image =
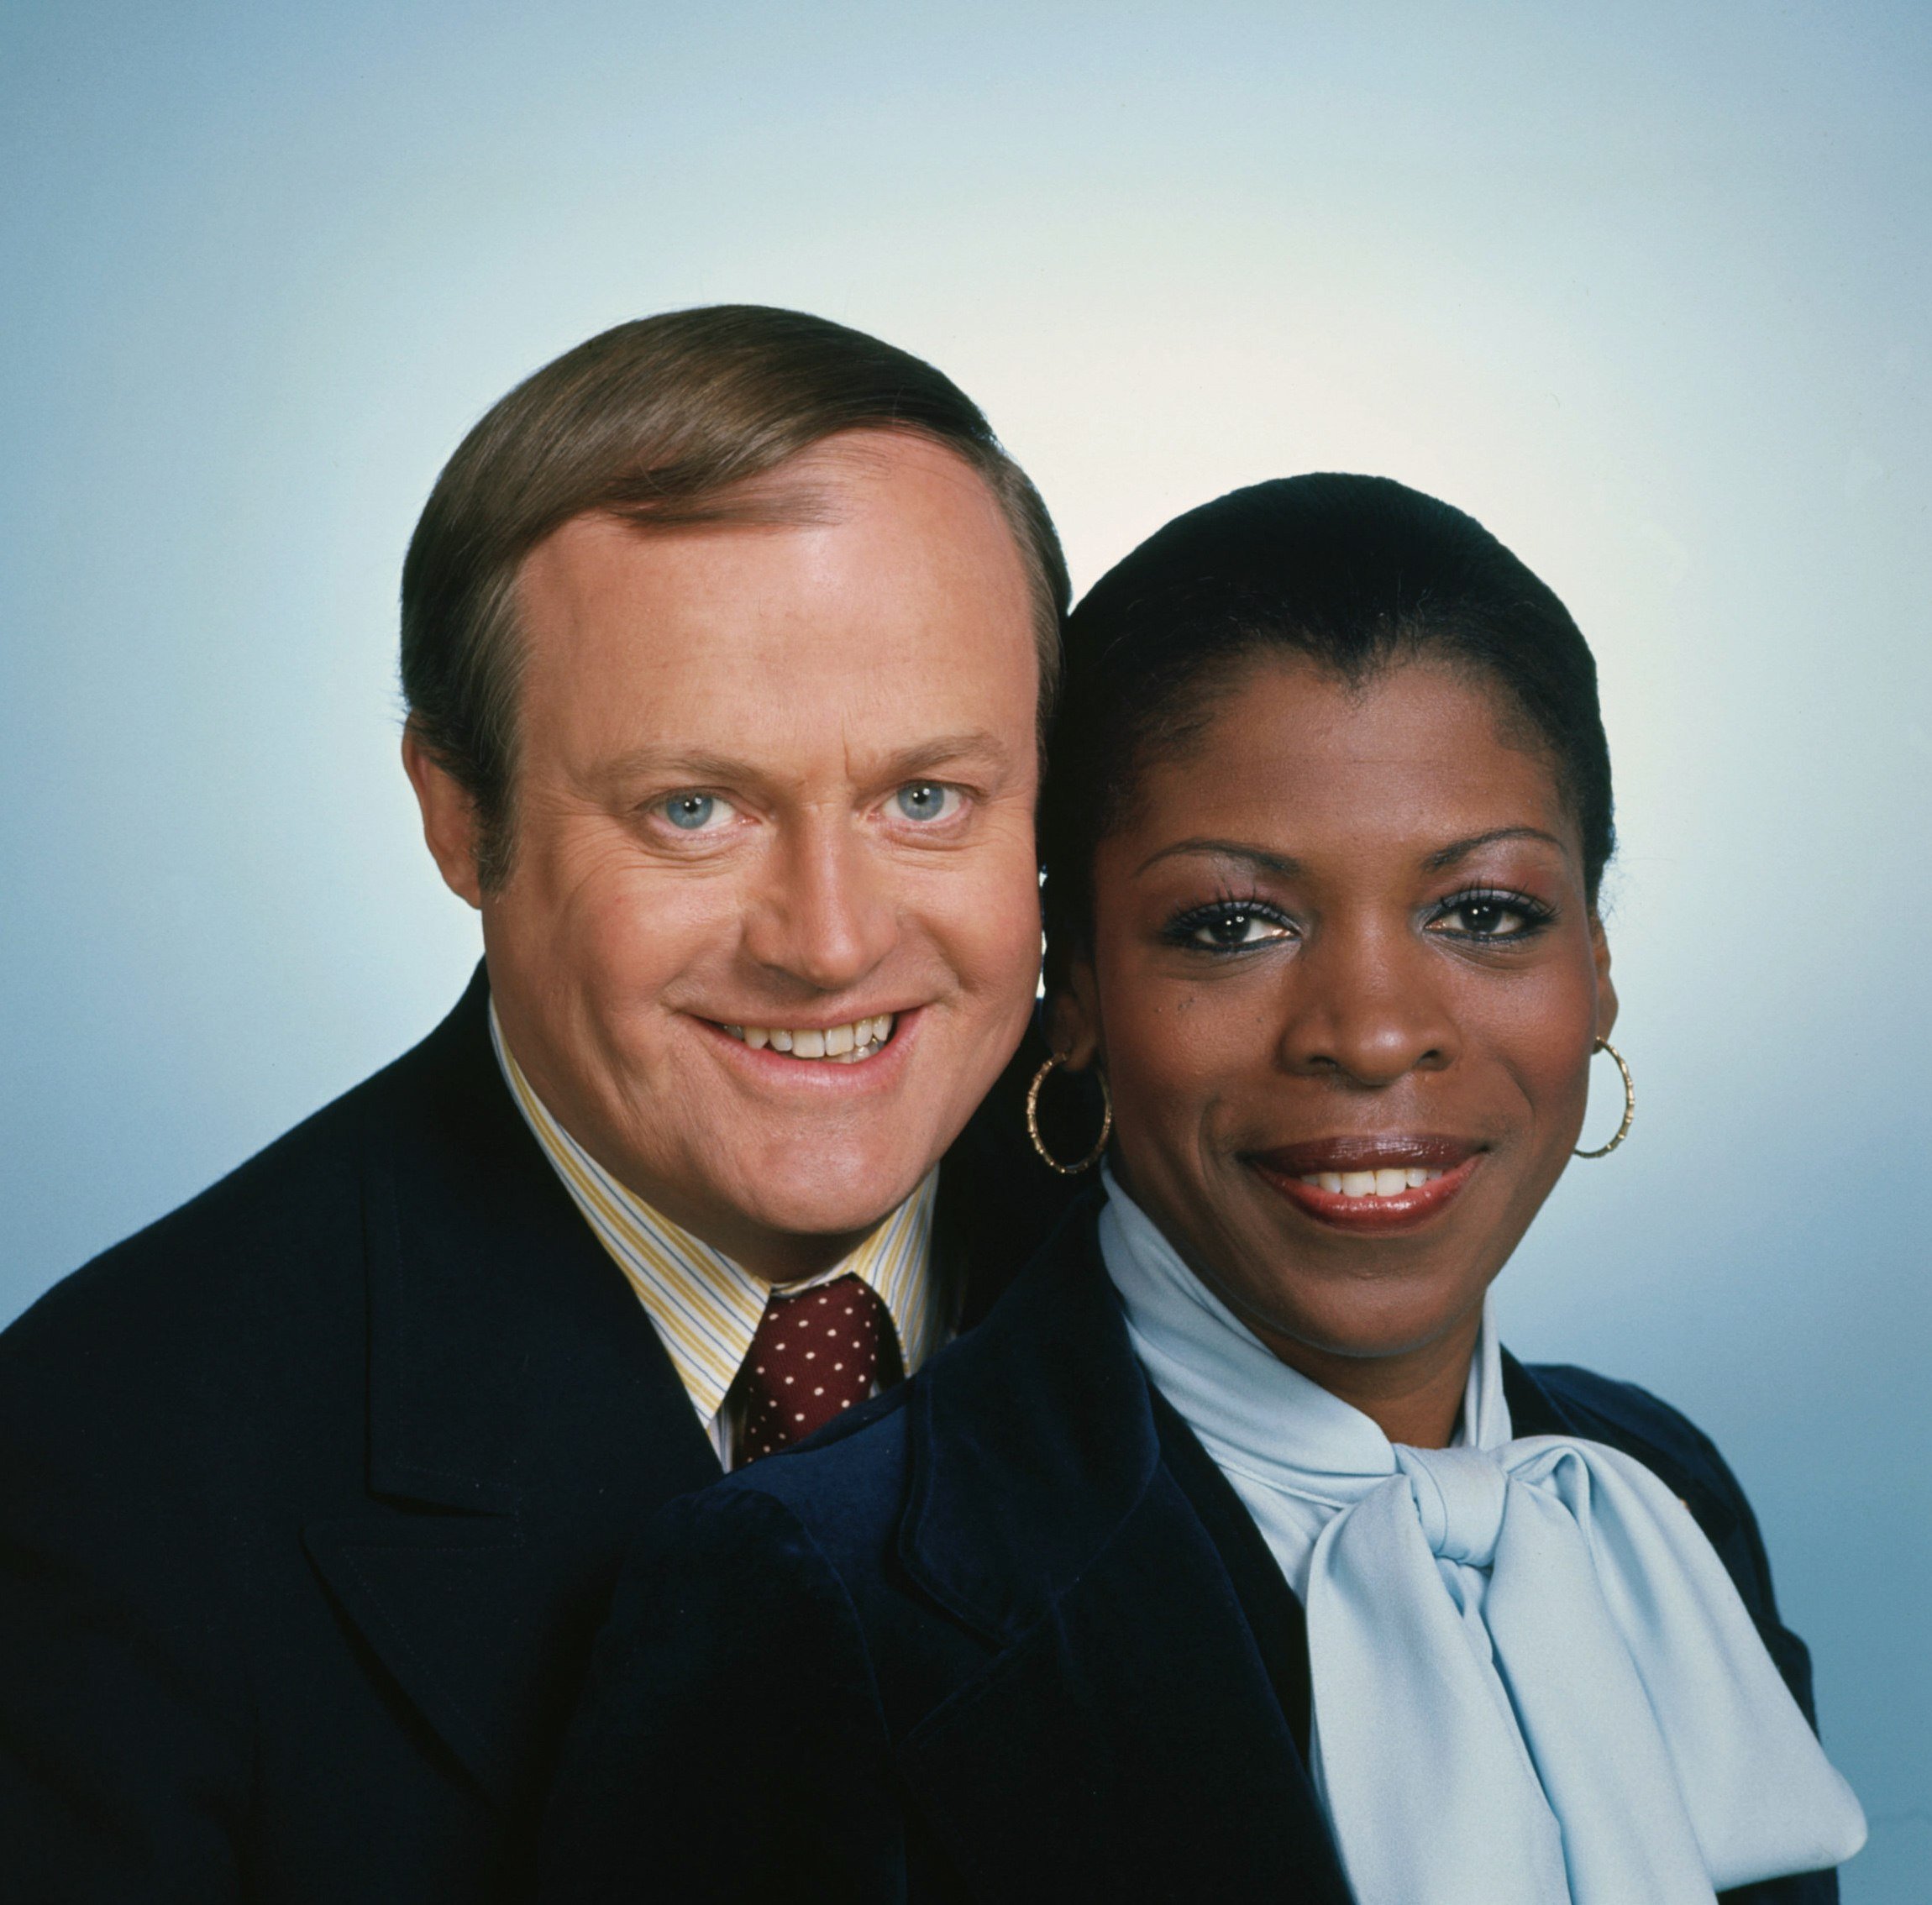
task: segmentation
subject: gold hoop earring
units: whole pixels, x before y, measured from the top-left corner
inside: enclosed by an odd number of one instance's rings
[[[1037,1155],[1055,1173],[1069,1176],[1082,1173],[1100,1162],[1113,1129],[1110,1095],[1104,1072],[1095,1073],[1103,1096],[1103,1119],[1100,1134],[1091,1151],[1076,1163],[1063,1163],[1051,1154],[1042,1139],[1037,1122],[1038,1099],[1046,1080],[1056,1068],[1069,1063],[1065,1054],[1054,1053],[1041,1066],[1031,1083],[1026,1099],[1026,1120],[1031,1141]]]
[[[1630,1069],[1622,1057],[1607,1040],[1599,1038],[1594,1043],[1592,1053],[1606,1052],[1611,1057],[1620,1073],[1625,1095],[1625,1107],[1622,1119],[1615,1133],[1607,1144],[1595,1149],[1576,1149],[1572,1154],[1580,1158],[1594,1159],[1607,1156],[1622,1143],[1631,1129],[1635,1109],[1635,1097]]]

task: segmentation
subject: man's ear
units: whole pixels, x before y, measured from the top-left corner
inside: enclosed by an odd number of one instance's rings
[[[1055,988],[1047,1001],[1047,1028],[1051,1048],[1066,1059],[1071,1070],[1084,1071],[1105,1057],[1096,987],[1091,961],[1076,958],[1067,967],[1063,984]]]
[[[419,804],[425,841],[447,886],[474,908],[480,909],[482,893],[477,857],[478,826],[474,801],[459,783],[433,758],[412,717],[405,725],[402,746],[402,760]]]
[[[1601,918],[1593,911],[1591,920],[1591,935],[1597,984],[1597,1010],[1595,1036],[1599,1041],[1608,1041],[1618,1015],[1619,1001],[1611,975],[1611,956]]]

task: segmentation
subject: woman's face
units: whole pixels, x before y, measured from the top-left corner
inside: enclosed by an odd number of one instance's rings
[[[1606,943],[1584,892],[1581,839],[1544,751],[1509,720],[1499,693],[1434,663],[1401,664],[1357,692],[1294,658],[1249,664],[1214,695],[1212,716],[1183,752],[1146,772],[1136,812],[1097,851],[1094,951],[1057,1005],[1057,1030],[1078,1063],[1096,1057],[1111,1086],[1121,1179],[1193,1267],[1286,1360],[1321,1379],[1338,1358],[1389,1358],[1473,1343],[1483,1295],[1563,1170],[1583,1122],[1592,1047],[1615,1016]]]

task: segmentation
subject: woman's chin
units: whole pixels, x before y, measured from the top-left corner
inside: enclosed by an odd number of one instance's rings
[[[1351,1274],[1281,1277],[1279,1257],[1262,1257],[1236,1285],[1224,1281],[1217,1293],[1276,1356],[1299,1367],[1305,1357],[1362,1362],[1412,1356],[1470,1334],[1489,1280],[1446,1270],[1433,1273],[1420,1266],[1368,1278]]]

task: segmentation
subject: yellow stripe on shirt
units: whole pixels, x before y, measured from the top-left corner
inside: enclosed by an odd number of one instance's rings
[[[884,1300],[895,1325],[906,1372],[911,1373],[945,1341],[950,1321],[932,1262],[932,1233],[937,1168],[848,1257],[816,1277],[772,1287],[663,1215],[606,1171],[559,1124],[527,1080],[504,1039],[493,1004],[489,1015],[491,1040],[503,1074],[522,1115],[580,1212],[631,1284],[657,1330],[701,1420],[713,1431],[774,1288],[789,1294],[849,1273],[858,1276]]]

